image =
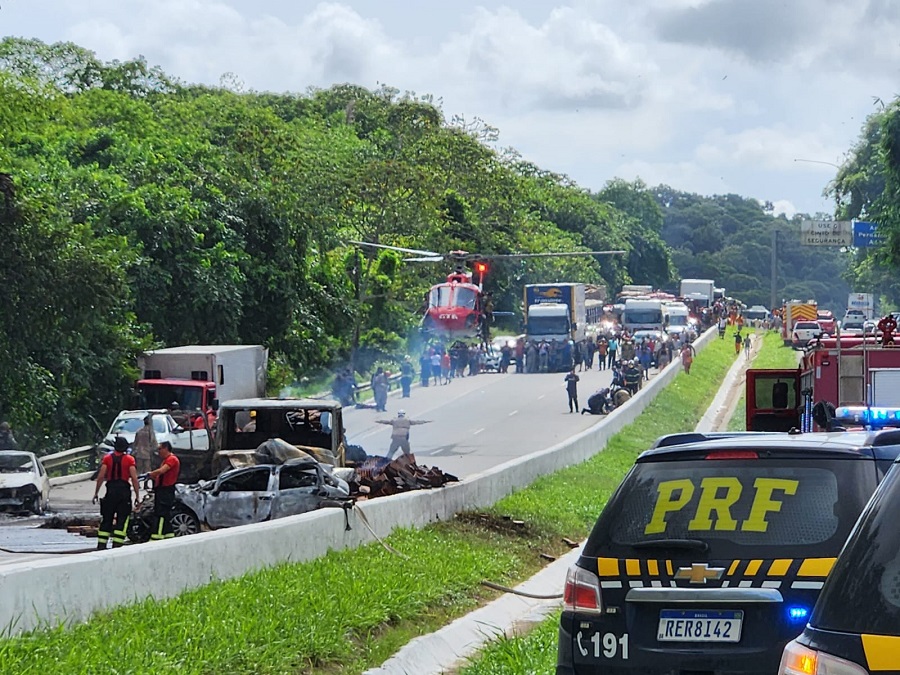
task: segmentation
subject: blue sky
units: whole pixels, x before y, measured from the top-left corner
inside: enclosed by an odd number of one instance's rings
[[[381,84],[436,97],[447,116],[479,117],[500,130],[499,147],[512,147],[542,168],[564,173],[593,191],[617,176],[704,194],[734,193],[771,201],[786,213],[831,211],[833,205],[821,195],[839,163],[857,140],[866,116],[875,110],[876,100],[892,101],[900,68],[900,3],[890,0],[595,0],[502,2],[365,0],[322,2],[304,0],[3,0],[0,4],[0,33],[52,41],[73,41],[107,60],[141,56],[183,81],[219,84],[226,73],[246,90],[294,91],[348,81],[372,88]]]

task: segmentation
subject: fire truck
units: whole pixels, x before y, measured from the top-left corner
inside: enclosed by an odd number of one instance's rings
[[[785,345],[792,345],[792,332],[795,325],[798,321],[817,321],[817,303],[813,300],[804,302],[793,300],[784,304],[782,315],[783,319],[782,328],[782,338]]]
[[[746,429],[752,431],[826,430],[820,422],[824,418],[813,411],[820,402],[830,405],[830,410],[837,410],[837,417],[846,418],[855,414],[854,410],[872,411],[878,409],[900,409],[900,344],[882,344],[882,336],[841,337],[813,340],[803,354],[801,364],[795,369],[751,369],[747,371],[746,390]]]

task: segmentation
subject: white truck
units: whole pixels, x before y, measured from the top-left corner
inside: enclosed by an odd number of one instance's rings
[[[189,345],[148,351],[138,357],[137,364],[141,374],[136,386],[140,409],[171,409],[175,403],[180,410],[205,412],[217,409],[219,402],[231,399],[265,397],[268,349],[259,345]]]
[[[664,323],[666,327],[666,332],[670,335],[680,335],[689,329],[690,321],[690,313],[689,309],[684,303],[678,302],[672,302],[664,304],[663,311]]]
[[[567,282],[551,284],[536,284],[526,285],[524,289],[525,323],[526,340],[531,341],[563,342],[569,340],[580,341],[586,337],[586,294],[585,284]]]
[[[866,320],[872,320],[874,317],[874,295],[870,293],[849,293],[847,309],[849,314],[851,310],[860,310]]]
[[[624,305],[624,309],[622,313],[622,326],[631,333],[639,330],[653,330],[662,331],[664,326],[663,301],[659,299],[649,298],[626,298]]]
[[[686,300],[692,301],[700,305],[708,307],[712,305],[714,301],[715,291],[715,284],[714,280],[708,279],[684,279],[681,281],[680,296]]]

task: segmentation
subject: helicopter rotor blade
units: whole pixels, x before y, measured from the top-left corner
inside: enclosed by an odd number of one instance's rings
[[[485,260],[502,259],[518,259],[529,258],[552,257],[566,257],[608,255],[615,255],[626,254],[625,250],[610,250],[606,251],[562,252],[533,253],[499,254],[478,255],[472,254],[466,259],[481,259]]]
[[[405,262],[442,262],[446,259],[442,256],[436,256],[434,257],[405,258],[402,260]]]
[[[378,244],[369,242],[353,241],[349,241],[349,243],[361,246],[391,250],[405,253],[416,254],[424,256],[429,256],[426,260],[435,260],[440,261],[444,259],[443,255],[435,252],[423,250],[406,248],[388,245]]]

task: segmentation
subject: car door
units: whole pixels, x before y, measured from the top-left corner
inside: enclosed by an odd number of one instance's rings
[[[207,497],[205,508],[205,521],[211,528],[230,527],[260,522],[270,518],[275,491],[273,467],[266,465],[250,467],[232,472],[220,478],[216,486]]]
[[[273,505],[272,518],[279,518],[306,512],[317,509],[324,493],[320,470],[314,465],[310,463],[288,464],[277,467],[278,490]]]

